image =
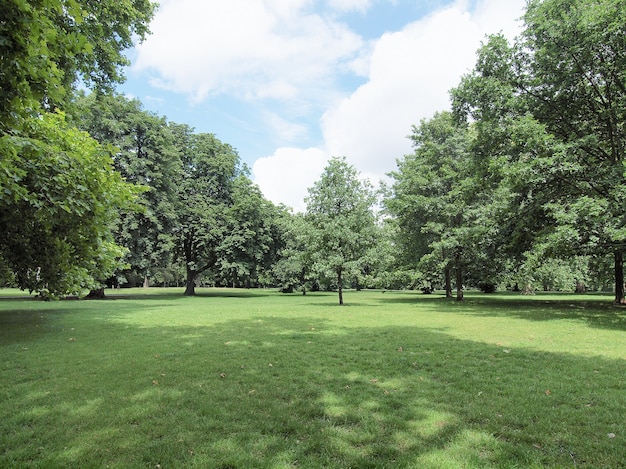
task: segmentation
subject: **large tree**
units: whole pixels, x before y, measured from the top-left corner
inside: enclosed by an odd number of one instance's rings
[[[141,280],[146,287],[155,271],[170,267],[173,255],[173,232],[176,221],[175,209],[177,193],[176,185],[181,169],[180,156],[175,144],[171,128],[166,119],[145,111],[138,100],[131,100],[119,94],[105,95],[98,93],[92,93],[76,100],[72,107],[75,121],[93,137],[104,144],[109,144],[115,147],[114,160],[115,168],[127,181],[145,186],[148,190],[142,194],[139,200],[142,211],[122,211],[115,233],[117,241],[129,250],[125,259],[128,264],[123,273],[131,285]]]
[[[318,270],[330,272],[335,276],[339,298],[339,304],[343,306],[343,288],[346,275],[358,271],[365,254],[374,241],[375,216],[373,210],[375,196],[370,184],[360,179],[357,170],[347,163],[346,159],[335,157],[330,160],[319,179],[308,191],[306,219],[309,225],[309,248],[314,253]]]
[[[567,237],[569,243],[585,251],[601,249],[613,253],[615,277],[615,302],[624,303],[623,253],[626,242],[626,224],[623,216],[626,199],[626,179],[624,175],[624,166],[626,159],[626,95],[626,3],[622,0],[530,0],[524,19],[526,26],[521,40],[520,83],[535,118],[546,126],[547,130],[562,142],[565,150],[559,154],[558,168],[553,174],[567,190],[563,197],[552,208],[561,228],[560,234]]]
[[[470,115],[477,124],[483,145],[480,153],[486,169],[500,168],[494,174],[510,188],[511,216],[506,224],[516,245],[537,251],[534,256],[571,256],[585,254],[601,257],[610,252],[614,259],[615,302],[624,302],[623,250],[626,243],[626,225],[623,217],[626,189],[623,166],[626,147],[626,135],[623,123],[626,118],[626,40],[624,29],[626,15],[623,1],[603,0],[533,0],[528,3],[523,34],[511,48],[501,36],[493,36],[479,52],[476,68],[454,93],[456,110]]]
[[[195,285],[199,275],[216,268],[220,259],[220,249],[232,226],[230,219],[235,181],[241,173],[238,154],[232,146],[223,143],[212,134],[201,133],[196,135],[189,126],[176,124],[172,128],[177,146],[181,152],[182,170],[177,183],[177,189],[175,241],[178,257],[184,262],[186,271],[186,286],[185,295],[195,295]]]
[[[18,272],[18,282],[22,287],[59,293],[73,291],[85,285],[85,277],[104,274],[97,266],[112,262],[117,249],[110,241],[108,223],[118,204],[130,191],[114,171],[106,151],[65,123],[64,119],[50,112],[57,108],[63,109],[77,82],[106,91],[122,79],[121,69],[128,62],[123,53],[135,38],[141,39],[148,33],[147,26],[156,6],[146,0],[86,0],[44,0],[33,2],[18,0],[1,0],[0,5],[0,140],[0,210],[4,227],[10,223],[13,236],[0,244],[0,257]],[[68,195],[66,201],[58,199],[64,194]],[[84,249],[84,243],[90,243],[90,248]]]

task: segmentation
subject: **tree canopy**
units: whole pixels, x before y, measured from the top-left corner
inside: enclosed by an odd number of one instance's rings
[[[47,0],[32,2],[21,0],[1,0],[2,19],[0,25],[0,218],[8,233],[0,243],[0,259],[15,272],[19,287],[51,294],[74,292],[112,271],[112,265],[121,253],[111,237],[110,223],[137,191],[124,182],[112,165],[111,150],[70,126],[56,110],[65,108],[77,82],[105,91],[122,80],[122,67],[128,63],[122,52],[132,45],[133,39],[145,37],[155,5],[146,0],[97,1]]]
[[[307,229],[309,233],[308,247],[313,253],[315,268],[320,272],[326,272],[335,276],[339,298],[339,305],[343,304],[343,287],[346,276],[358,269],[360,262],[374,242],[375,217],[373,211],[375,197],[372,188],[367,182],[360,180],[356,169],[347,163],[346,159],[335,157],[330,160],[319,179],[309,190],[306,219],[308,223]]]

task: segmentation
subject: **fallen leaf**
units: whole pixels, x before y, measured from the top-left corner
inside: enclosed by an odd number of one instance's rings
[[[222,372],[223,373],[221,373],[218,375],[222,378],[225,378],[226,376],[226,374]]]
[[[610,438],[614,438],[617,436],[613,433],[609,433],[606,435]]]
[[[546,390],[545,393],[547,395],[551,395],[551,391],[550,390]]]
[[[403,347],[399,346],[401,347],[398,347],[398,352],[403,352]]]
[[[158,381],[157,380],[153,380],[152,383],[154,385],[158,385]]]
[[[273,364],[271,363],[268,364],[269,367],[273,367]]]
[[[68,341],[72,342],[76,341],[76,338],[72,338],[74,337],[70,338],[69,337]]]

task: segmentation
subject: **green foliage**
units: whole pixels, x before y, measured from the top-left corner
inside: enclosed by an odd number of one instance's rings
[[[477,133],[471,148],[477,173],[488,186],[499,193],[500,207],[496,212],[500,228],[496,240],[498,245],[522,267],[526,252],[540,252],[544,258],[571,258],[575,256],[614,254],[616,302],[624,299],[622,250],[626,238],[623,211],[626,183],[623,167],[626,144],[623,122],[626,116],[625,58],[622,52],[626,45],[623,27],[626,21],[623,2],[610,0],[533,0],[528,3],[523,35],[511,46],[502,35],[491,36],[478,52],[476,67],[452,93],[455,115],[459,121],[471,122]]]
[[[230,145],[222,143],[212,134],[196,134],[186,125],[172,125],[177,147],[181,155],[182,169],[176,184],[176,209],[175,248],[178,258],[184,262],[186,269],[186,295],[195,295],[195,283],[201,273],[218,268],[222,244],[230,234],[231,225],[231,211],[234,201],[235,182],[241,173],[238,153]],[[240,270],[235,267],[234,271],[242,275],[244,267]],[[231,250],[231,255],[237,254]],[[231,237],[230,242],[236,241]]]
[[[398,161],[398,171],[391,174],[394,179],[393,191],[386,201],[387,210],[398,220],[398,243],[409,255],[407,264],[417,266],[430,286],[444,284],[447,294],[451,294],[451,273],[456,272],[457,298],[461,300],[465,274],[472,269],[476,270],[491,247],[494,228],[492,217],[494,209],[492,192],[476,174],[476,166],[470,152],[470,143],[474,135],[473,129],[457,124],[450,112],[436,114],[431,120],[423,120],[419,127],[414,127],[412,137],[416,152]]]
[[[121,95],[105,95],[93,93],[88,96],[81,96],[72,105],[74,121],[101,143],[115,146],[114,162],[116,169],[127,181],[140,184],[149,189],[138,199],[142,209],[138,211],[122,211],[115,232],[116,240],[128,249],[125,259],[128,265],[124,273],[125,283],[135,286],[143,283],[164,269],[170,269],[173,259],[173,234],[176,223],[177,182],[181,169],[181,161],[171,128],[165,119],[143,110],[140,101],[130,100]]]
[[[121,68],[128,63],[123,53],[135,40],[146,36],[155,5],[147,0],[86,1],[66,0],[44,0],[33,2],[21,0],[0,0],[0,44],[0,221],[8,227],[5,239],[0,242],[0,255],[15,273],[20,286],[49,295],[76,291],[94,285],[94,280],[110,274],[122,253],[110,236],[109,220],[114,220],[118,209],[137,193],[113,171],[108,150],[66,124],[63,118],[51,112],[66,105],[77,83],[104,90],[122,80]]]
[[[257,286],[264,272],[269,271],[276,257],[281,241],[278,230],[278,218],[280,214],[275,206],[264,198],[259,188],[255,185],[244,175],[240,175],[233,181],[232,204],[228,209],[226,233],[218,248],[218,264],[216,268],[221,278],[228,284],[238,286]]]
[[[0,26],[0,128],[0,132],[5,133],[20,125],[21,119],[38,112],[41,105],[51,110],[65,101],[76,81],[99,88],[106,89],[123,79],[121,68],[129,63],[122,51],[132,46],[134,38],[145,38],[156,4],[146,0],[89,0],[85,1],[69,0],[41,0],[36,2],[21,0],[1,0],[2,19]]]
[[[0,153],[4,165],[0,174],[0,223],[5,228],[0,243],[1,255],[15,273],[19,287],[51,295],[75,292],[92,287],[95,281],[109,276],[117,266],[117,261],[123,254],[123,250],[112,241],[111,226],[121,208],[129,207],[141,189],[125,182],[114,170],[109,148],[104,147],[84,133],[68,126],[62,114],[46,114],[38,118],[30,119],[20,136],[4,136],[0,138]]]
[[[346,159],[334,157],[330,160],[318,181],[309,190],[306,219],[308,235],[307,247],[310,251],[315,270],[320,274],[321,278],[335,279],[339,295],[339,303],[343,304],[342,290],[345,276],[358,273],[368,249],[374,244],[376,222],[373,210],[375,196],[370,184],[359,179],[356,169],[347,163]]]

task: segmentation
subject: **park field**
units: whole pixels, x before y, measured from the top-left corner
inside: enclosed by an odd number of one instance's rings
[[[105,300],[38,301],[0,289],[0,468],[108,467],[115,468],[538,468],[626,468],[626,310],[612,304],[612,296],[469,294],[463,304],[416,292],[345,292],[346,306],[339,307],[335,293],[283,294],[267,290],[200,289],[196,297],[182,297],[182,289],[126,289]]]

